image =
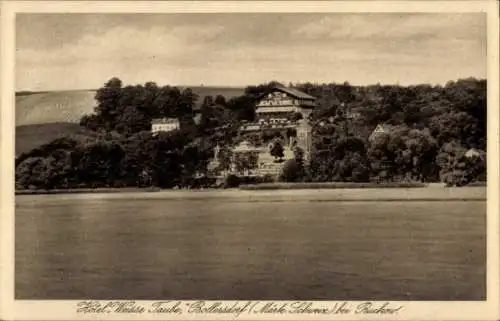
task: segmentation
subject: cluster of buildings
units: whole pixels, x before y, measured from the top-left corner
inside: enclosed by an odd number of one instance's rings
[[[254,122],[243,124],[238,132],[242,139],[239,143],[231,148],[233,160],[231,168],[228,169],[229,173],[251,176],[259,176],[267,174],[277,174],[285,162],[276,162],[274,157],[269,154],[273,144],[257,144],[244,138],[254,134],[258,135],[263,132],[272,133],[275,138],[274,143],[278,139],[283,148],[283,160],[294,158],[294,150],[298,148],[302,149],[306,162],[310,158],[312,147],[312,129],[306,120],[317,105],[316,98],[295,89],[284,87],[276,87],[259,98],[256,104],[256,118]],[[155,119],[152,123],[152,132],[170,131],[178,129],[180,125],[178,119],[168,118],[164,119]],[[236,160],[242,154],[251,155],[252,163],[247,165],[243,173],[238,169]],[[216,146],[213,159],[209,167],[216,169],[219,164],[218,156],[220,148]]]

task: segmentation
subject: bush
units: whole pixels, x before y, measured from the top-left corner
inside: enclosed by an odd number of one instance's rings
[[[280,175],[280,181],[287,182],[296,182],[301,180],[304,176],[304,169],[302,164],[296,160],[294,159],[289,159],[291,160],[287,160],[283,167],[282,171]]]
[[[296,112],[292,115],[291,120],[291,121],[296,122],[302,119],[303,119],[303,115],[301,113],[297,112]]]
[[[209,177],[203,176],[205,177],[196,178],[192,180],[190,187],[193,188],[208,188],[215,185],[216,178]]]
[[[276,181],[276,179],[273,175],[267,174],[263,176],[247,177],[249,176],[240,178],[240,187],[241,185],[242,184],[255,184],[272,183]]]
[[[423,188],[428,185],[425,183],[414,182],[410,183],[399,182],[391,183],[367,183],[345,182],[329,182],[291,183],[281,182],[279,183],[273,183],[250,185],[240,186],[240,189],[249,190],[268,190],[291,189],[343,189],[350,188],[348,189],[371,188]]]
[[[277,158],[280,162],[284,156],[284,149],[280,141],[275,141],[272,146],[270,151],[270,155],[274,157],[275,157],[275,162]]]
[[[261,178],[261,182],[264,183],[271,183],[276,181],[275,177],[274,176],[270,174],[267,174],[262,177]]]
[[[239,186],[241,182],[240,178],[238,176],[234,175],[230,175],[225,179],[224,184],[224,188],[234,188]]]

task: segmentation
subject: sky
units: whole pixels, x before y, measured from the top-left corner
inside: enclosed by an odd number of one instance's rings
[[[325,14],[303,13],[251,13],[129,14],[32,14],[24,13],[16,15],[16,90],[47,90],[92,89],[100,87],[111,77],[118,77],[126,84],[135,84],[153,81],[161,85],[247,86],[275,80],[285,83],[307,82],[320,83],[349,81],[353,85],[380,84],[443,84],[451,80],[470,77],[486,78],[486,13],[427,13],[423,14],[375,13],[329,13]]]

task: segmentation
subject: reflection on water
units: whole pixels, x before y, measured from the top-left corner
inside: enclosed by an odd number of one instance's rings
[[[479,300],[485,298],[485,202],[316,202],[232,202],[216,199],[181,201],[156,199],[62,198],[39,196],[17,197],[16,220],[16,299],[194,299],[270,299],[291,300],[295,299],[364,300]]]

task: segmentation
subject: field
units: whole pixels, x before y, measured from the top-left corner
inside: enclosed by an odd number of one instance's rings
[[[62,136],[77,134],[85,132],[85,129],[78,124],[72,123],[50,123],[46,124],[38,124],[17,126],[16,129],[15,152],[18,156],[20,153],[27,152],[41,145],[48,143],[53,140]]]
[[[36,124],[55,123],[78,123],[81,117],[86,114],[92,113],[96,104],[94,99],[95,91],[55,91],[51,92],[35,93],[18,96],[16,96],[16,126]]]
[[[303,191],[225,191],[216,198],[217,192],[175,192],[107,194],[24,195],[16,197],[15,299],[177,299],[346,300],[481,300],[485,298],[486,226],[486,204],[485,200],[455,201],[451,198],[446,202],[401,200],[388,202],[344,201],[335,197],[344,192],[339,190]],[[373,193],[369,190],[352,190],[351,195]],[[402,188],[398,193],[403,199],[409,193]],[[399,190],[391,189],[394,198]]]

